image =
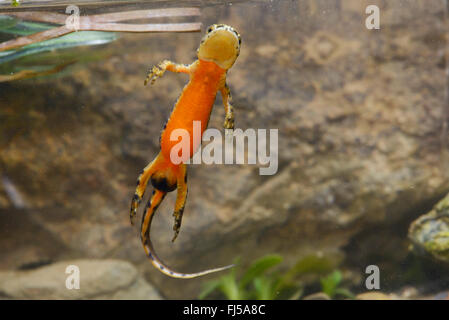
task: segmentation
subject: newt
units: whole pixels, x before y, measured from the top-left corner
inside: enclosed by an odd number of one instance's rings
[[[189,65],[175,63],[169,60],[165,60],[152,67],[143,84],[154,83],[156,79],[162,77],[166,70],[173,72],[189,74],[189,80],[178,99],[165,125],[160,137],[160,152],[152,162],[147,165],[139,176],[137,182],[137,187],[131,203],[130,218],[132,224],[148,184],[150,181],[154,189],[153,193],[148,202],[143,214],[140,234],[143,247],[152,264],[161,272],[171,277],[184,279],[193,278],[220,271],[233,267],[233,265],[211,269],[193,273],[181,273],[172,270],[164,264],[156,254],[150,239],[150,229],[152,220],[158,207],[168,192],[177,190],[177,194],[174,211],[173,242],[179,234],[188,191],[187,184],[187,168],[185,162],[191,158],[202,142],[193,139],[193,121],[199,121],[201,125],[201,137],[207,127],[217,93],[221,93],[225,111],[224,129],[234,129],[234,114],[231,102],[231,93],[226,81],[227,71],[232,67],[240,53],[241,37],[237,31],[231,27],[223,24],[214,24],[208,28],[206,33],[202,39],[197,52],[198,59]],[[182,162],[177,164],[170,157],[172,148],[179,142],[171,140],[171,134],[178,129],[183,129],[190,133],[190,151],[180,155]]]

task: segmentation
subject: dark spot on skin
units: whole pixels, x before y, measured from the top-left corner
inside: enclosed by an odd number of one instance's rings
[[[164,192],[170,192],[174,191],[177,187],[177,186],[176,182],[171,184],[168,182],[166,178],[162,177],[156,177],[152,176],[151,178],[151,182],[154,188]]]
[[[212,26],[211,28],[210,26],[207,31],[209,33],[213,30]]]
[[[133,199],[135,200],[139,200],[139,196],[136,194],[135,193]]]

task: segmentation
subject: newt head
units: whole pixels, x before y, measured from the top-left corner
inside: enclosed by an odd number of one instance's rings
[[[203,38],[197,52],[199,60],[211,61],[216,63],[220,67],[226,70],[230,69],[232,67],[240,52],[241,38],[238,32],[230,26],[222,24],[215,24],[207,27],[207,32]]]

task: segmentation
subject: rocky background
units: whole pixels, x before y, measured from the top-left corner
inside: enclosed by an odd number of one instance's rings
[[[193,165],[189,167],[189,195],[180,236],[171,244],[174,194],[168,196],[159,209],[152,226],[153,244],[164,261],[175,270],[190,272],[231,263],[239,255],[243,266],[260,256],[275,252],[284,256],[288,266],[311,253],[325,256],[353,272],[356,291],[364,291],[362,278],[365,267],[372,263],[380,266],[383,290],[394,290],[417,280],[404,276],[412,268],[434,268],[431,260],[418,260],[409,254],[408,225],[428,210],[449,191],[449,157],[447,141],[448,104],[446,67],[448,26],[446,1],[432,0],[388,1],[330,0],[300,1],[245,1],[203,7],[201,19],[205,26],[218,22],[232,25],[241,33],[243,40],[241,55],[227,77],[234,99],[237,128],[279,128],[279,172],[272,176],[261,176],[255,165]],[[139,241],[138,230],[129,225],[128,211],[138,173],[157,154],[159,133],[187,79],[185,75],[167,74],[152,87],[143,87],[143,81],[150,66],[166,58],[182,63],[192,62],[202,33],[189,34],[125,34],[112,44],[80,50],[103,50],[109,53],[104,60],[75,66],[59,76],[0,84],[0,251],[0,296],[6,298],[196,298],[203,283],[215,276],[185,281],[170,279],[156,271],[147,260]],[[62,265],[77,264],[93,279],[110,280],[106,287],[81,279],[90,289],[73,295],[56,286],[66,278]],[[381,10],[381,30],[367,30],[365,9],[368,4],[377,4]],[[217,99],[209,126],[221,129],[224,116],[221,100]]]

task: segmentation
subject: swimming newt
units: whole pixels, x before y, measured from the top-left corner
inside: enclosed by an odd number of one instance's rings
[[[216,24],[209,27],[199,46],[197,53],[198,60],[189,65],[179,64],[166,60],[152,67],[145,80],[145,86],[149,81],[152,85],[158,77],[162,77],[166,70],[173,72],[189,74],[190,78],[177,101],[167,122],[160,136],[160,152],[152,162],[146,166],[138,178],[136,191],[131,203],[130,218],[132,224],[148,183],[151,181],[154,189],[142,216],[141,231],[141,241],[145,251],[154,266],[163,273],[174,278],[192,278],[227,269],[233,265],[192,273],[182,273],[171,270],[159,259],[154,250],[150,238],[150,226],[155,212],[167,193],[177,189],[177,194],[174,211],[174,235],[172,242],[177,238],[180,229],[187,195],[187,168],[184,162],[194,155],[201,142],[193,139],[193,121],[201,121],[201,136],[206,128],[218,90],[221,93],[225,110],[224,129],[234,129],[234,115],[231,103],[231,93],[226,81],[227,72],[233,65],[240,53],[241,37],[232,27],[222,24]],[[182,162],[176,163],[170,158],[172,147],[179,142],[171,140],[171,135],[175,129],[185,129],[190,135],[190,149],[188,154],[181,154]]]

